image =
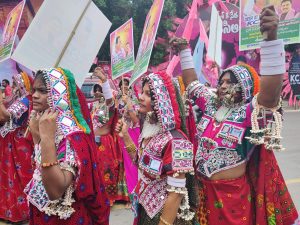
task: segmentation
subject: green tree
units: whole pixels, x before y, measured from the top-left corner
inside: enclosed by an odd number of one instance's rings
[[[129,19],[133,17],[134,27],[135,51],[136,54],[138,49],[143,30],[145,20],[153,2],[153,0],[94,0],[95,3],[99,8],[106,16],[112,23],[111,32],[116,29]],[[173,23],[173,19],[177,17],[182,18],[188,13],[186,9],[186,4],[190,5],[193,0],[165,0],[164,8],[163,11],[157,35],[157,37],[168,39],[168,33],[166,32],[174,29]],[[168,54],[167,53],[166,45],[159,44],[154,48],[151,59],[150,65],[157,65],[164,61],[164,57]],[[109,34],[105,40],[98,54],[99,60],[108,61],[110,60],[110,51]]]

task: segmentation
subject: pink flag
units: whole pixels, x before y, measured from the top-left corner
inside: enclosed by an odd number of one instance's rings
[[[197,12],[198,0],[193,0],[193,1],[190,12],[188,18],[182,37],[187,39],[188,41],[190,40],[193,28],[193,23],[195,18],[196,20],[197,16]],[[179,62],[179,57],[177,56],[173,56],[172,60],[170,62],[168,67],[167,68],[166,73],[172,76],[172,74],[176,66]]]
[[[225,4],[221,1],[220,0],[219,4],[221,8],[224,12],[229,12],[229,11]]]
[[[205,43],[206,49],[208,49],[208,45],[209,41],[207,34],[201,19],[199,21],[200,33],[200,37],[199,37],[201,41],[203,41]]]
[[[182,37],[188,39],[186,40],[190,40],[193,28],[193,23],[194,19],[197,19],[197,12],[198,0],[194,0],[192,4],[188,19],[183,33]]]

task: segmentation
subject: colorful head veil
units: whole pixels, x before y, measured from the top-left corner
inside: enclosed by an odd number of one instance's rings
[[[68,70],[60,68],[54,68],[56,69],[42,70],[44,80],[45,80],[48,92],[48,102],[50,109],[58,111],[57,123],[58,129],[58,134],[64,137],[72,133],[81,131],[87,134],[91,133],[91,130],[83,116],[81,112],[81,109],[76,91],[77,86],[76,85],[73,74]]]
[[[259,91],[260,86],[259,77],[257,73],[254,68],[246,64],[241,64],[243,65],[235,65],[223,71],[222,75],[219,77],[221,77],[227,72],[232,72],[237,79],[240,86],[242,90],[243,102],[246,103],[250,102],[251,100]]]
[[[148,82],[152,99],[154,100],[154,110],[158,118],[158,119],[162,132],[169,131],[180,128],[181,122],[180,114],[176,96],[176,92],[171,79],[166,73],[162,72],[153,73],[146,76],[143,81]]]
[[[20,92],[21,96],[26,96],[30,94],[31,94],[32,90],[32,86],[33,82],[32,78],[25,73],[26,72],[22,72],[19,74],[13,75],[13,77],[12,78],[15,83],[17,88]]]

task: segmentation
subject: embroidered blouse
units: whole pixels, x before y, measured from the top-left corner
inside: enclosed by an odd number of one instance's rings
[[[167,199],[168,192],[167,191],[167,176],[177,176],[181,173],[193,173],[193,147],[191,142],[187,140],[177,131],[168,132],[161,133],[152,138],[143,150],[138,153],[137,161],[139,169],[139,181],[133,193],[139,199],[139,203],[143,206],[149,217],[152,218],[161,211]],[[140,147],[142,141],[140,138]]]
[[[33,157],[34,162],[36,166],[34,172],[33,177],[30,182],[26,186],[24,191],[27,195],[28,201],[42,212],[44,212],[49,215],[57,215],[61,219],[65,219],[69,218],[74,211],[71,204],[75,201],[72,197],[74,190],[74,183],[69,186],[64,195],[60,200],[50,201],[44,186],[42,182],[41,167],[41,150],[40,145],[35,145]],[[57,153],[57,158],[59,162],[61,169],[69,171],[73,174],[76,181],[77,175],[77,165],[75,152],[67,139],[64,139],[59,145]]]
[[[15,129],[20,127],[27,121],[28,115],[29,106],[30,102],[28,98],[27,97],[23,97],[18,99],[12,103],[7,110],[9,112],[11,116],[10,121],[5,123],[1,128],[0,126],[0,134],[3,138],[4,137],[10,132],[14,131]]]
[[[196,167],[197,172],[200,175],[210,177],[215,173],[235,167],[247,161],[255,147],[246,139],[243,137],[250,136],[251,122],[251,114],[253,110],[253,106],[252,102],[235,107],[230,110],[222,122],[217,123],[215,119],[215,115],[218,109],[216,106],[216,97],[208,91],[208,89],[199,83],[190,89],[188,95],[194,111],[202,111],[203,114],[194,113],[196,119],[197,129],[197,133],[196,137],[198,141],[198,146],[195,157]]]

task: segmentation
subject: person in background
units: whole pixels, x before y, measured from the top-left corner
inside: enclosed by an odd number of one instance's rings
[[[0,126],[0,195],[0,218],[12,222],[26,222],[29,218],[29,210],[26,199],[26,196],[23,191],[26,185],[32,177],[33,173],[31,162],[31,157],[33,150],[33,142],[30,136],[25,135],[29,119],[29,112],[32,107],[32,78],[23,72],[13,76],[13,86],[15,93],[12,102],[8,108],[4,104],[4,100],[2,97],[2,93],[0,91],[0,122],[3,126]]]
[[[2,87],[6,88],[5,89],[4,92],[4,97],[7,98],[11,96],[12,94],[12,89],[10,85],[10,83],[7,79],[3,79],[2,82]]]
[[[93,126],[95,134],[95,138],[97,145],[97,153],[103,168],[101,172],[101,175],[104,181],[104,185],[110,201],[111,207],[115,201],[122,201],[129,202],[129,198],[127,188],[124,177],[123,160],[121,149],[118,142],[118,138],[114,130],[114,127],[117,121],[117,111],[114,100],[112,90],[109,84],[107,77],[104,72],[99,66],[94,71],[93,75],[99,78],[101,83],[100,85],[95,85],[94,88],[95,92],[94,93],[96,100],[90,105],[90,109],[92,117]]]
[[[138,138],[140,134],[140,130],[138,112],[139,107],[138,106],[138,101],[135,95],[132,90],[129,86],[129,78],[122,78],[119,83],[119,91],[121,94],[118,100],[118,118],[123,118],[126,123],[127,123],[128,127],[128,132],[133,141],[136,146],[138,146]],[[125,176],[128,192],[128,194],[132,192],[137,183],[138,177],[138,170],[136,165],[132,162],[122,139],[120,139],[120,146],[122,150],[124,167],[125,171]]]

